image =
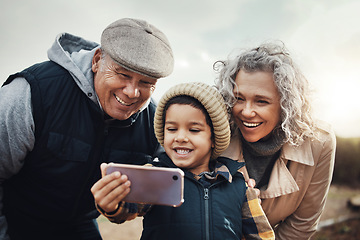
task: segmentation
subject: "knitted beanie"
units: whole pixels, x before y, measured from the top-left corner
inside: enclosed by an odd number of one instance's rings
[[[154,127],[156,136],[160,144],[163,146],[164,142],[164,121],[163,123],[164,110],[166,103],[171,99],[177,96],[186,95],[197,99],[204,107],[208,113],[212,122],[214,133],[214,139],[215,145],[211,157],[213,159],[217,158],[222,152],[226,150],[230,142],[230,130],[227,111],[223,98],[216,88],[201,82],[194,82],[192,83],[187,83],[179,84],[170,88],[162,97],[157,107],[154,120]]]

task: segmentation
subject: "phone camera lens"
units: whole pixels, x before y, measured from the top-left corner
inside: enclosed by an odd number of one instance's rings
[[[174,175],[172,178],[174,179],[172,180],[178,180],[178,176]]]

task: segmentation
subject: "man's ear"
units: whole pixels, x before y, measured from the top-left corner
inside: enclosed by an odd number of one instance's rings
[[[94,55],[92,59],[92,71],[95,73],[99,70],[101,58],[102,53],[100,48],[96,50]]]

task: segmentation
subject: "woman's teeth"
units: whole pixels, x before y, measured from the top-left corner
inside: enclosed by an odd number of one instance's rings
[[[259,126],[261,123],[253,123],[243,122],[244,126],[252,128],[255,127]]]

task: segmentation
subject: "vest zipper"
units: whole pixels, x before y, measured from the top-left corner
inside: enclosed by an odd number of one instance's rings
[[[209,210],[209,190],[208,188],[204,188],[205,211],[205,239],[208,240],[210,239],[210,233]]]

